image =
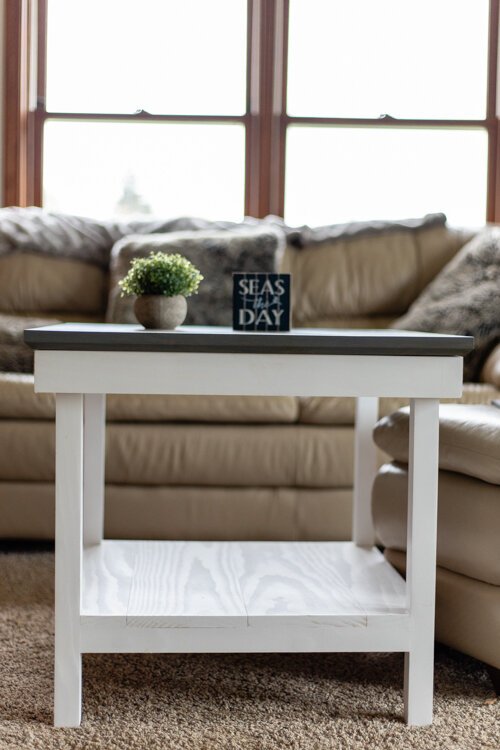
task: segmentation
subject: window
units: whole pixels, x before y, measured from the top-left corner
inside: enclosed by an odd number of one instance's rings
[[[46,87],[46,116],[43,139],[43,204],[50,209],[100,216],[146,213],[164,216],[189,214],[240,219],[244,212],[246,64],[246,0],[185,0],[181,3],[138,0],[47,0]],[[224,23],[213,24],[214,18],[224,19]],[[134,119],[134,112],[144,113]],[[187,120],[177,120],[177,113]]]
[[[158,122],[96,122],[77,120],[47,119],[44,131],[43,204],[49,209],[101,217],[144,213],[159,216],[201,215],[210,218],[242,219],[244,210],[244,163],[245,151],[244,128],[237,124]]]
[[[410,128],[298,126],[291,125],[288,132],[287,145],[285,217],[291,224],[303,222],[315,225],[376,218],[402,218],[443,211],[454,225],[472,226],[484,223],[486,216],[487,149],[487,134],[485,129]]]
[[[6,107],[4,197],[6,204],[43,204],[50,209],[102,216],[148,213],[167,217],[186,214],[229,219],[278,213],[290,224],[323,224],[370,218],[399,218],[443,210],[453,224],[477,224],[500,219],[500,196],[497,101],[498,0],[222,0],[142,0],[22,0],[6,4]]]
[[[320,224],[378,217],[396,218],[443,210],[452,223],[479,225],[486,219],[488,147],[487,106],[489,0],[321,0],[291,0],[290,8],[287,105],[288,122],[286,168],[285,217],[291,224],[301,221]]]

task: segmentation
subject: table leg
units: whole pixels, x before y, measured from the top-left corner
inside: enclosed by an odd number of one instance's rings
[[[84,399],[84,434],[83,501],[83,526],[84,542],[86,546],[100,543],[103,537],[104,515],[104,495],[105,479],[104,475],[105,463],[105,412],[106,396],[102,394],[85,394]]]
[[[417,399],[410,402],[409,484],[408,491],[407,562],[406,573],[408,604],[410,609],[411,643],[410,651],[405,654],[405,718],[408,724],[421,726],[432,724],[433,702],[434,636],[436,563],[437,508],[439,430],[439,401],[434,399]]]
[[[371,497],[372,487],[377,468],[376,461],[376,447],[373,441],[372,432],[378,417],[378,397],[359,397],[356,401],[354,463],[353,512],[353,541],[359,546],[372,546],[375,541],[375,535],[372,518],[371,503]]]
[[[80,621],[82,554],[83,457],[83,395],[56,394],[56,554],[55,587],[55,672],[54,695],[54,726],[79,726],[81,718],[81,676]]]

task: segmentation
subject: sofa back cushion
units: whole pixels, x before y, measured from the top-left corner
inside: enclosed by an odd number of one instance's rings
[[[378,315],[396,317],[404,312],[429,282],[457,252],[471,235],[461,230],[453,230],[445,225],[422,222],[422,226],[406,227],[385,225],[376,231],[341,235],[318,242],[312,241],[299,248],[287,247],[281,271],[292,273],[294,324],[304,325],[341,316],[365,316]]]
[[[53,312],[70,311],[74,313],[98,314],[103,312],[105,308],[108,280],[108,274],[102,267],[78,260],[52,257],[35,253],[21,252],[13,252],[0,257],[0,312]]]
[[[152,252],[179,253],[186,257],[198,267],[204,277],[197,294],[189,297],[186,324],[197,325],[219,325],[232,326],[232,273],[236,271],[245,272],[272,272],[278,269],[280,255],[285,245],[284,235],[278,230],[267,227],[243,228],[219,231],[178,232],[165,234],[137,235],[126,237],[116,243],[112,250],[110,273],[110,292],[106,318],[109,322],[122,323],[138,323],[133,311],[134,297],[122,297],[118,283],[127,273],[133,258],[147,256]]]

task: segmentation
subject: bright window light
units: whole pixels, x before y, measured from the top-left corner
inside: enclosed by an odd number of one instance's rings
[[[44,206],[50,209],[104,218],[116,215],[151,214],[164,218],[187,215],[216,219],[241,219],[243,215],[245,134],[243,124],[148,123],[48,121],[44,131]]]
[[[443,129],[311,127],[292,126],[288,129],[285,199],[285,220],[292,225],[306,224],[315,225],[378,218],[396,219],[417,216],[432,212],[445,212],[451,224],[479,226],[485,222],[487,175],[487,133],[481,129]]]
[[[375,118],[383,114],[410,119],[483,119],[486,112],[488,26],[489,0],[290,0],[290,17],[288,88],[288,113],[292,115]]]
[[[245,110],[246,70],[246,0],[185,0],[181,2],[166,0],[48,0],[47,81],[47,110],[63,112],[129,113],[142,109],[157,114],[243,114]]]

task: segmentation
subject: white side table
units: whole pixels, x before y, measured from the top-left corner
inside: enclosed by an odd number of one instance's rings
[[[394,331],[299,330],[283,334],[251,334],[216,328],[186,328],[173,332],[144,331],[135,326],[66,324],[27,330],[24,338],[35,350],[35,391],[56,393],[56,576],[55,725],[78,726],[81,719],[81,653],[94,652],[283,652],[396,651],[405,653],[405,718],[409,724],[424,725],[432,722],[438,451],[438,399],[462,395],[462,356],[472,348],[472,338]],[[103,541],[105,398],[106,393],[143,394],[353,396],[357,398],[353,542],[193,542]],[[380,396],[409,397],[411,405],[407,580],[403,580],[375,547],[370,494],[375,468],[375,451],[371,438]]]

